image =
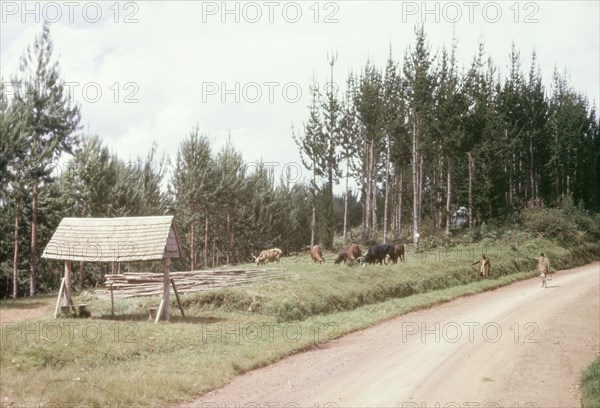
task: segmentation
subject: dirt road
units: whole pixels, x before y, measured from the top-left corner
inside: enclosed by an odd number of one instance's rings
[[[51,316],[52,312],[52,306],[45,298],[43,301],[20,304],[18,307],[10,308],[0,309],[0,324],[11,323],[15,323],[40,318],[46,316]]]
[[[286,359],[274,365],[239,376],[227,386],[209,394],[187,406],[211,408],[234,407],[400,407],[414,408],[435,407],[520,407],[580,407],[579,382],[581,371],[600,353],[600,261],[586,266],[559,272],[546,289],[540,287],[540,279],[526,280],[491,292],[463,298],[429,309],[411,313],[346,336],[333,343]]]

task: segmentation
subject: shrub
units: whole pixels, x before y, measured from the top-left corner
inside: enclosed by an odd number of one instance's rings
[[[579,236],[576,224],[558,209],[550,209],[546,208],[537,210],[527,209],[522,212],[522,219],[523,225],[527,231],[539,234],[543,237],[553,239],[558,239],[562,241],[568,241],[576,240]]]

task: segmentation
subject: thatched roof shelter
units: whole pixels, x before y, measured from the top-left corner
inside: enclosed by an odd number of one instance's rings
[[[63,307],[73,310],[76,306],[71,300],[71,278],[73,261],[97,262],[129,262],[155,260],[163,260],[164,269],[163,296],[156,321],[160,318],[163,311],[165,320],[170,320],[170,304],[169,300],[170,284],[177,294],[174,283],[170,277],[170,260],[181,256],[179,241],[174,223],[173,216],[156,216],[151,217],[89,218],[64,218],[53,235],[42,254],[42,258],[65,261],[65,275],[62,281],[55,311],[56,317],[61,296],[64,295]]]
[[[64,218],[61,222],[44,250],[42,257],[48,259],[93,262],[125,262],[155,260],[161,260],[167,258],[177,258],[181,256],[179,241],[173,222],[173,216],[157,216],[153,217],[90,218]]]

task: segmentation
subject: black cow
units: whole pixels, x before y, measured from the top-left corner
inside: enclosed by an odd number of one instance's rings
[[[364,268],[367,263],[370,264],[379,263],[381,266],[387,255],[389,255],[392,262],[397,263],[397,255],[394,246],[387,244],[378,244],[380,245],[371,246],[365,254],[361,258],[361,262]]]

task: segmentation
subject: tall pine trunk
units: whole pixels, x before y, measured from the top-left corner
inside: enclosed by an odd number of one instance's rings
[[[230,265],[230,254],[232,253],[233,249],[233,241],[232,220],[232,212],[231,208],[228,207],[227,212],[227,238],[228,248],[226,258],[226,263]]]
[[[205,236],[204,257],[204,263],[206,269],[208,266],[208,240],[209,224],[208,213],[208,209],[205,209]]]
[[[433,177],[433,184],[436,188],[435,201],[434,207],[432,210],[432,214],[434,218],[435,222],[435,230],[437,234],[441,231],[442,219],[442,194],[443,176],[442,178],[443,168],[442,155],[440,151],[438,162],[438,168],[434,170]]]
[[[349,157],[346,162],[345,186],[344,203],[344,210],[343,233],[343,240],[344,244],[346,242],[347,234],[347,228],[348,208],[348,204],[349,182]]]
[[[190,270],[193,271],[196,269],[196,257],[195,238],[195,233],[193,221],[190,227]]]
[[[473,156],[471,151],[467,152],[468,162],[468,217],[469,229],[473,228],[473,181],[474,161]]]
[[[400,172],[398,193],[398,199],[397,228],[398,235],[400,235],[402,230],[402,217],[403,195],[403,169],[400,165],[399,172]]]
[[[333,197],[333,186],[334,178],[333,169],[330,167],[328,171],[328,183],[326,191],[326,218],[323,223],[325,230],[325,242],[321,242],[321,244],[324,244],[327,249],[333,249],[333,243],[335,232],[334,220]]]
[[[37,242],[37,223],[38,201],[38,180],[34,179],[32,184],[32,188],[31,229],[31,240],[30,267],[30,272],[29,276],[30,282],[30,296],[36,295],[36,264]]]
[[[316,209],[314,203],[312,207],[311,227],[311,247],[315,245],[315,240],[316,220]]]
[[[365,238],[369,239],[371,235],[371,230],[372,202],[372,184],[371,177],[372,179],[371,166],[371,142],[369,142],[366,147],[366,155],[367,159],[366,174],[367,175],[366,182],[365,209],[365,221],[363,231],[364,229]]]
[[[420,188],[419,184],[418,153],[417,146],[418,148],[418,117],[415,111],[413,114],[413,129],[412,152],[412,172],[413,194],[413,243],[418,249],[419,220],[419,196]]]
[[[531,198],[535,201],[537,197],[536,196],[535,174],[534,167],[534,160],[533,143],[531,135],[529,139],[530,171],[530,184]]]
[[[418,205],[418,215],[419,227],[422,221],[422,206],[423,198],[422,200],[423,193],[422,195],[423,185],[423,166],[424,160],[423,155],[419,153],[419,158],[418,181],[418,198],[419,196]]]
[[[383,243],[387,243],[387,235],[388,213],[388,204],[389,188],[388,184],[389,176],[389,172],[390,150],[390,142],[388,136],[387,145],[386,159],[385,180],[385,190],[384,213],[383,237]]]
[[[523,186],[523,182],[522,178],[523,172],[523,163],[520,153],[518,156],[518,173],[517,171],[518,177],[518,196],[521,197],[527,198],[527,188]]]
[[[311,248],[315,245],[316,225],[316,182],[315,167],[315,163],[313,159],[313,174],[312,197],[312,206],[311,229]]]
[[[19,235],[19,221],[20,203],[20,199],[17,194],[16,203],[15,213],[14,236],[14,243],[13,266],[13,298],[16,299],[18,294],[18,257],[19,245],[18,241]]]
[[[371,175],[372,187],[372,222],[371,227],[373,232],[374,238],[377,231],[378,222],[377,224],[377,179],[376,174],[375,151],[375,144],[373,139],[371,142],[371,169],[372,177]]]
[[[446,229],[445,233],[448,238],[450,235],[451,219],[451,196],[452,192],[451,171],[452,167],[450,158],[448,158],[447,175],[447,189],[446,212]]]

